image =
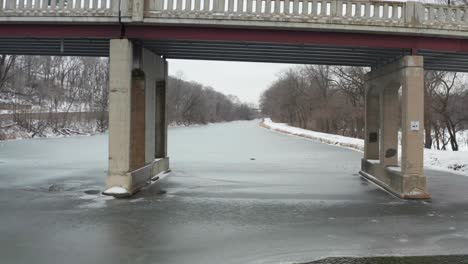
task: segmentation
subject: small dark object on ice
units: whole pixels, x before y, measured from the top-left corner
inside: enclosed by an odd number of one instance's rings
[[[60,192],[65,190],[63,189],[65,189],[63,184],[53,184],[49,186],[48,191],[51,192]]]
[[[250,160],[257,160],[254,158],[250,158]]]
[[[89,195],[96,195],[101,193],[101,191],[97,190],[87,190],[83,192]]]

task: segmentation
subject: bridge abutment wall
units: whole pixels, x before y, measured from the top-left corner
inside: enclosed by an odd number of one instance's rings
[[[167,155],[167,132],[165,98],[166,94],[167,68],[167,63],[164,59],[148,50],[138,46],[126,39],[111,39],[110,44],[110,86],[109,119],[109,164],[106,194],[118,196],[129,196],[136,192],[150,182],[153,177],[161,172],[169,170],[169,163]]]
[[[401,60],[370,72],[366,77],[366,96],[365,151],[360,174],[401,198],[408,199],[429,199],[426,180],[423,169],[424,141],[423,125],[424,119],[424,69],[423,56],[405,56]],[[401,127],[401,162],[399,163],[398,131]]]

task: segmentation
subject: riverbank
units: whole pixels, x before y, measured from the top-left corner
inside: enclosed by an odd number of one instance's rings
[[[109,132],[108,130],[100,131],[94,123],[83,123],[75,124],[69,127],[58,129],[54,129],[49,126],[45,128],[41,134],[34,134],[34,132],[29,131],[25,128],[13,122],[4,123],[3,125],[0,121],[0,141],[17,140],[37,138],[59,138],[73,136],[89,136],[101,134]],[[189,123],[191,124],[173,123],[169,124],[168,128],[179,128],[190,127],[207,126],[205,125],[233,122],[237,121],[224,121],[222,122],[202,124]]]
[[[8,122],[10,123],[0,124],[0,141],[11,140],[16,140],[38,138],[56,138],[72,136],[88,136],[107,132],[108,131],[100,131],[95,124],[91,123],[81,123],[57,129],[52,127],[53,126],[46,125],[39,131],[29,130],[22,126],[18,124],[13,122]]]
[[[265,128],[278,132],[319,141],[326,144],[334,145],[351,149],[361,152],[364,150],[364,140],[360,139],[343,136],[332,134],[318,132],[290,126],[284,123],[275,123],[269,118],[265,118],[260,125]],[[425,167],[429,169],[440,170],[458,174],[465,176],[468,176],[468,151],[445,151],[430,149],[424,149],[424,159]]]

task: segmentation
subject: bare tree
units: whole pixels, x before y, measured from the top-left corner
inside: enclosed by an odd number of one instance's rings
[[[274,121],[286,122],[294,126],[325,132],[345,135],[355,137],[363,137],[364,127],[364,102],[365,94],[364,77],[368,69],[353,67],[334,67],[314,66],[295,67],[281,73],[279,77],[262,95],[260,103],[263,114],[270,116]],[[425,72],[425,118],[424,123],[426,135],[425,140],[425,147],[430,149],[433,145],[438,149],[446,149],[449,145],[453,151],[459,150],[457,134],[468,128],[468,98],[468,86],[466,80],[460,74],[444,72],[429,71]]]
[[[436,90],[440,85],[442,79],[446,76],[447,72],[433,71],[425,71],[424,97],[424,113],[425,121],[424,119],[425,139],[425,148],[431,149],[433,144],[433,140],[432,135],[433,129],[438,126],[433,117],[434,116],[433,101],[434,96]],[[435,133],[435,136],[438,137],[438,133]]]
[[[227,96],[214,90],[213,88],[204,86],[194,82],[188,82],[181,79],[182,74],[180,72],[179,77],[170,77],[168,84],[168,110],[169,122],[179,124],[194,124],[192,123],[204,124],[210,122],[230,121],[244,119],[250,119],[253,115],[253,110],[246,105],[241,103],[237,97],[231,96]]]
[[[351,103],[352,107],[350,114],[353,121],[353,127],[351,130],[353,137],[363,138],[364,134],[364,112],[365,88],[365,82],[364,78],[368,70],[364,68],[360,67],[333,67],[335,76],[334,80],[337,86],[341,91],[345,93],[347,100]]]
[[[14,66],[16,60],[16,56],[0,55],[0,93],[2,92],[5,86],[9,79],[12,75],[12,70]]]
[[[442,134],[446,130],[449,136],[448,141],[453,151],[458,151],[459,149],[457,138],[457,132],[459,132],[468,118],[466,113],[461,112],[460,109],[464,102],[464,97],[467,87],[462,82],[457,73],[448,73],[445,78],[441,77],[439,80],[440,84],[434,91],[435,99],[432,106],[438,115],[438,124],[442,124]],[[445,149],[445,143],[442,148]]]

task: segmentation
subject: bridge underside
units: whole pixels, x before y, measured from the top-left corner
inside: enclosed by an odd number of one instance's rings
[[[384,64],[410,53],[410,50],[398,49],[383,49],[360,47],[352,47],[298,44],[282,44],[254,42],[198,41],[185,41],[142,41],[143,46],[158,54],[161,54],[169,59],[219,60],[224,61],[237,61],[256,62],[279,63],[304,64],[339,65],[369,67]]]
[[[368,67],[378,68],[384,65],[398,60],[407,55],[419,55],[425,57],[424,69],[429,70],[468,72],[468,49],[466,43],[459,40],[451,40],[436,38],[410,38],[403,36],[386,36],[372,35],[373,39],[383,39],[370,41],[368,34],[355,34],[355,40],[350,38],[354,34],[336,34],[326,36],[325,40],[320,32],[302,32],[304,37],[293,33],[289,38],[282,30],[278,34],[278,38],[273,41],[269,34],[267,37],[250,37],[251,31],[245,31],[244,40],[234,40],[222,34],[218,37],[215,36],[217,32],[202,32],[198,35],[192,33],[185,35],[171,33],[172,32],[156,34],[148,34],[160,31],[145,31],[128,29],[128,37],[135,43],[167,59],[213,60],[297,64],[313,64]],[[107,32],[112,32],[104,38],[96,38],[100,31],[87,34],[80,31],[73,33],[73,30],[62,38],[54,37],[54,34],[37,34],[37,37],[17,37],[17,34],[0,31],[0,54],[23,55],[91,56],[104,57],[109,57],[109,42],[119,32],[112,26]],[[328,37],[330,44],[324,44]],[[273,34],[271,30],[264,33]],[[81,34],[84,37],[74,37]],[[29,32],[28,36],[35,35]]]
[[[91,38],[0,38],[0,54],[19,55],[32,55],[55,56],[75,56],[98,57],[109,57],[109,39]]]

